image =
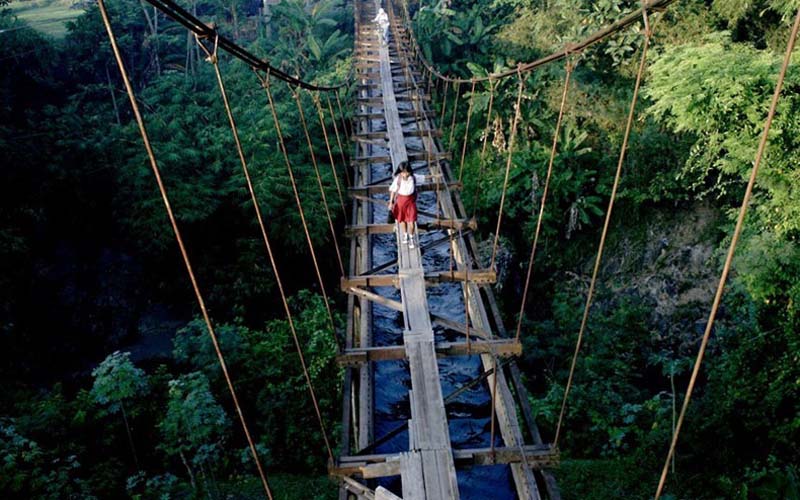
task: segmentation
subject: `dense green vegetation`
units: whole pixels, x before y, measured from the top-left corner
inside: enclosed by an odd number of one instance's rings
[[[8,497],[259,497],[252,461],[178,253],[95,7],[70,22],[62,40],[40,34],[15,14],[36,11],[0,3],[0,173],[0,337],[5,348],[0,356],[0,489]],[[671,433],[674,408],[682,399],[771,95],[796,0],[681,0],[658,21],[595,302],[568,407],[558,480],[565,498],[645,498],[652,496]],[[324,449],[238,163],[212,71],[183,29],[137,2],[112,2],[109,6],[172,201],[243,406],[278,498],[333,498],[336,488],[324,478]],[[746,227],[668,484],[672,498],[799,498],[800,494],[800,263],[799,60],[795,53]],[[523,369],[545,439],[553,435],[632,91],[641,36],[634,28],[588,50],[576,62],[524,327]],[[416,30],[427,56],[448,73],[477,76],[541,56],[616,20],[639,3],[632,0],[466,0],[412,3]],[[302,233],[265,95],[250,69],[223,56],[221,64],[248,160],[287,287],[326,422],[337,422],[341,383],[333,358],[335,348]],[[185,6],[289,73],[320,82],[342,81],[348,75],[353,9],[343,3],[284,1],[262,14],[256,1],[193,1]],[[556,63],[527,76],[503,230],[501,300],[508,324],[514,324],[561,93],[563,65]],[[490,89],[476,88],[465,170],[466,200],[488,232],[499,202],[517,82],[512,77],[497,87],[486,158],[479,155]],[[276,83],[273,89],[316,246],[331,244],[295,104],[286,86]],[[468,98],[463,87],[452,149],[460,150]],[[320,252],[330,290],[338,277],[332,252]],[[329,201],[339,201],[329,170],[322,169]],[[311,96],[302,94],[307,116],[314,118]],[[453,96],[443,129],[448,138]]]
[[[257,497],[263,494],[229,393],[199,314],[96,7],[71,21],[63,41],[39,33],[8,8],[0,10],[0,35],[4,48],[0,78],[0,160],[2,179],[0,238],[2,335],[0,417],[0,488],[4,498],[224,497],[229,494]],[[299,365],[211,68],[185,30],[140,2],[109,2],[110,13],[146,120],[170,198],[213,319],[240,402],[279,498],[329,498],[336,489],[325,477],[323,442]],[[298,331],[327,423],[338,421],[342,377],[333,359],[336,349],[303,234],[295,230],[300,221],[265,94],[251,69],[222,55],[221,66],[279,266],[283,268]],[[352,9],[340,3],[281,2],[263,17],[257,3],[234,0],[230,2],[195,2],[188,7],[261,56],[280,62],[283,70],[326,84],[346,79],[352,42]],[[288,88],[280,82],[271,84],[316,246],[331,244],[297,109]],[[323,252],[322,270],[332,291],[339,273],[331,252]],[[322,137],[310,94],[301,95],[314,138]],[[322,170],[329,200],[339,203],[330,168]],[[327,159],[324,143],[316,144],[318,157]]]
[[[755,155],[797,1],[678,1],[655,24],[655,35],[596,297],[570,398],[561,448],[564,462],[558,477],[565,498],[646,498],[653,495],[671,435],[675,403],[680,406],[703,331],[733,223]],[[800,365],[797,358],[800,272],[798,166],[800,60],[796,49],[770,136],[770,143],[708,353],[681,438],[668,490],[674,498],[797,498],[800,457]],[[575,56],[576,68],[558,150],[525,323],[525,370],[544,434],[553,436],[624,129],[642,37],[635,28]],[[448,73],[469,77],[527,62],[583,37],[639,6],[634,1],[481,0],[429,3],[414,8],[416,29],[428,58]],[[521,289],[546,171],[564,75],[563,64],[555,63],[527,76],[506,209],[505,245],[512,257],[507,263],[505,289]],[[484,228],[492,227],[500,197],[517,81],[511,78],[498,85],[494,105],[500,114],[489,127],[489,147],[481,174],[480,144],[484,130],[489,88],[477,85],[465,172],[467,201],[474,199]],[[463,88],[453,147],[461,147],[469,92]],[[520,293],[503,293],[508,322],[516,322]]]

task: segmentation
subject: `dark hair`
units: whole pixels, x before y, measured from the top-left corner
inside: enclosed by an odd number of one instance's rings
[[[413,173],[413,169],[408,161],[403,161],[402,160],[395,171],[394,175],[397,176],[404,172],[408,172],[411,178],[412,184],[414,191],[416,191],[416,180]]]
[[[400,163],[395,171],[394,176],[398,175],[402,172],[405,171],[412,175],[413,175],[413,169],[408,161],[402,161]]]

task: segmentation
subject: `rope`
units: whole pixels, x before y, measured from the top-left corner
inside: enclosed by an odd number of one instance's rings
[[[346,220],[347,215],[339,180],[337,170],[335,166],[335,162],[329,140],[324,118],[324,111],[319,98],[319,94],[311,94],[316,107],[324,137],[329,158],[331,169],[341,206],[342,212]],[[329,96],[326,96],[330,111],[331,111],[331,117],[337,139],[338,140],[341,152],[341,143],[339,140],[335,117],[333,111],[330,107],[331,102]],[[346,166],[346,162],[342,164]]]
[[[665,483],[669,468],[670,461],[674,454],[679,435],[686,413],[714,323],[734,254],[743,226],[748,207],[758,172],[766,147],[769,133],[787,70],[798,34],[800,26],[800,10],[798,10],[787,45],[786,51],[769,109],[751,173],[738,215],[737,221],[724,265],[711,310],[681,410],[661,475],[655,496],[655,500],[659,499]]]
[[[448,149],[452,149],[452,145],[454,137],[456,118],[457,120],[457,114],[460,95],[461,83],[460,81],[455,89],[456,95],[451,122],[450,134],[448,141]]]
[[[449,84],[449,81],[445,80],[444,83],[443,98],[442,96],[443,103],[442,107],[441,116],[439,123],[444,126],[444,118],[446,113]]]
[[[214,51],[210,52],[200,41],[196,36],[197,43],[208,56],[207,60],[212,63],[231,128],[239,158],[255,210],[261,232],[278,285],[290,327],[306,381],[322,431],[330,462],[333,461],[333,455],[311,380],[299,342],[292,317],[284,291],[277,266],[272,254],[271,247],[261,212],[259,203],[252,184],[246,159],[244,155],[235,121],[230,106],[218,63],[217,49],[218,45],[215,39]]]
[[[645,16],[645,11],[662,11],[677,0],[647,0],[642,3],[642,7],[633,11],[609,26],[593,33],[586,38],[574,44],[567,43],[560,49],[537,60],[521,64],[518,68],[489,74],[484,77],[474,78],[478,81],[483,81],[506,78],[515,75],[520,71],[526,73],[545,65],[563,59],[568,58],[571,53],[579,52],[621,31],[638,22],[640,18]],[[424,66],[439,79],[445,81],[467,83],[469,79],[449,77],[437,71],[432,66],[430,62],[422,58],[421,61]],[[413,32],[413,28],[409,23],[409,29],[415,44],[416,40]],[[403,5],[406,10],[407,8],[405,1]]]
[[[471,85],[470,96],[470,100],[468,108],[464,137],[462,147],[459,171],[459,182],[461,182],[463,177],[463,170],[465,158],[466,149],[470,125],[470,121],[474,103],[474,94],[476,83],[473,79]]]
[[[288,155],[273,99],[270,84],[270,75],[268,72],[266,78],[262,78],[256,71],[256,75],[261,82],[267,95],[280,146],[281,151],[284,157],[298,210],[308,245],[314,265],[315,270],[324,300],[332,331],[335,336],[335,324],[316,255],[309,231],[293,170]]]
[[[323,203],[323,205],[327,218],[342,278],[346,276],[344,268],[337,237],[324,188],[319,170],[315,152],[311,138],[309,133],[299,92],[292,91],[298,110],[304,132],[307,142],[312,163]],[[330,150],[327,139],[327,134],[324,130],[324,121],[323,123],[323,130],[328,150]]]
[[[342,87],[347,83],[342,83],[335,86],[318,86],[290,75],[271,65],[268,61],[260,59],[252,53],[225,37],[219,34],[215,28],[204,23],[172,0],[146,0],[152,5],[160,10],[200,38],[217,40],[218,47],[228,52],[233,56],[243,61],[249,66],[271,74],[287,83],[310,90],[331,91]]]
[[[330,97],[331,96],[326,94],[326,98],[329,112],[334,130],[342,162],[343,167],[348,185],[350,184],[349,176],[347,166],[347,160],[345,155],[345,151],[342,144],[339,133],[336,116],[333,109]],[[337,190],[339,190],[339,195],[343,210],[344,210],[344,204],[343,199],[339,185],[338,175],[331,155],[332,167],[337,186]],[[321,109],[321,105],[317,105]],[[325,127],[323,123],[323,131]],[[321,114],[324,118],[324,113]]]
[[[535,254],[540,234],[545,206],[549,189],[554,159],[556,153],[558,140],[567,97],[571,74],[574,68],[572,62],[568,59],[565,65],[565,71],[566,71],[562,93],[560,107],[555,129],[543,192],[533,241],[528,266],[525,285],[520,308],[515,338],[518,343],[520,338],[523,315],[530,283]]]
[[[588,319],[589,312],[592,304],[592,300],[609,226],[621,174],[629,137],[631,131],[636,103],[646,60],[647,53],[653,31],[646,31],[642,48],[642,52],[629,111],[622,145],[604,223],[591,280],[579,331],[575,349],[571,364],[568,380],[566,385],[558,422],[554,440],[553,447],[557,448],[566,408],[567,399],[573,378],[578,355]]]
[[[339,147],[342,158],[345,175],[345,179],[348,187],[352,186],[352,182],[350,177],[346,152],[341,141],[339,140],[337,134],[337,140],[339,143]],[[344,117],[340,100],[337,91],[336,95],[336,99],[340,117],[344,127],[342,131],[346,140],[350,135],[347,126],[347,122]],[[329,100],[329,109],[333,123],[334,121],[334,129],[336,129],[334,112]]]
[[[495,87],[496,89],[494,80],[489,80],[490,94],[487,110],[486,126],[484,132],[481,153],[479,160],[479,173],[473,200],[473,211],[472,218],[475,218],[477,211],[478,198],[480,191],[479,187],[482,181],[485,167],[485,154],[487,146],[487,142],[491,126],[491,115],[493,106]]]
[[[505,175],[498,216],[491,257],[490,269],[494,268],[499,238],[499,233],[502,220],[505,199],[507,191],[515,139],[521,108],[521,100],[524,87],[524,79],[520,73],[519,77],[520,78],[515,112],[511,128],[508,146],[508,153],[507,157]]]
[[[244,432],[265,493],[270,500],[273,498],[267,479],[240,405],[237,396],[206,307],[171,206],[149,138],[132,86],[123,62],[104,2],[104,0],[98,0],[98,5],[121,76],[124,83],[147,155],[153,172],[184,263],[216,354]]]

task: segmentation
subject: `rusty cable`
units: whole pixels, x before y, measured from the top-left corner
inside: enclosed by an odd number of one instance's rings
[[[105,5],[103,0],[98,0],[98,5],[120,73],[126,89],[145,149],[153,172],[185,266],[219,363],[245,435],[264,490],[269,500],[273,498],[264,469],[259,458],[258,453],[248,427],[222,353],[201,292],[171,206],[149,138],[130,80],[124,65]]]
[[[574,375],[575,367],[588,320],[588,318],[603,252],[621,174],[633,121],[640,86],[646,62],[647,53],[652,35],[652,31],[646,31],[644,37],[641,56],[628,116],[622,145],[620,151],[617,168],[615,174],[612,190],[609,201],[597,254],[579,331],[569,373],[553,443],[554,448],[557,448],[566,408],[567,400]]]
[[[519,343],[521,332],[522,321],[527,298],[532,272],[533,265],[543,219],[555,155],[556,153],[561,124],[567,99],[570,79],[574,66],[571,60],[567,59],[565,66],[565,75],[558,117],[556,123],[543,191],[530,255],[523,294],[517,323],[515,339]]]
[[[709,316],[681,410],[672,438],[669,451],[662,472],[654,499],[659,500],[664,486],[669,468],[670,461],[674,454],[679,435],[686,413],[715,320],[738,241],[741,234],[748,207],[760,165],[766,149],[769,133],[788,67],[800,27],[800,10],[798,10],[787,44],[785,55],[775,88],[751,173],[739,212],[736,224]]]

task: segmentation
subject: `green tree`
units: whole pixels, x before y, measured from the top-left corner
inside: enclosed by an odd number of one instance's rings
[[[166,414],[158,426],[164,440],[160,447],[169,455],[178,455],[186,469],[193,487],[196,491],[197,486],[193,466],[199,468],[208,478],[205,468],[215,462],[222,449],[230,424],[223,409],[216,401],[210,390],[208,379],[201,372],[191,372],[169,382],[169,396]]]
[[[146,373],[137,367],[130,361],[130,353],[117,351],[110,355],[96,368],[92,372],[94,383],[91,391],[95,401],[106,408],[108,412],[112,414],[121,413],[125,427],[131,452],[138,469],[139,464],[126,406],[147,392],[148,388]]]

